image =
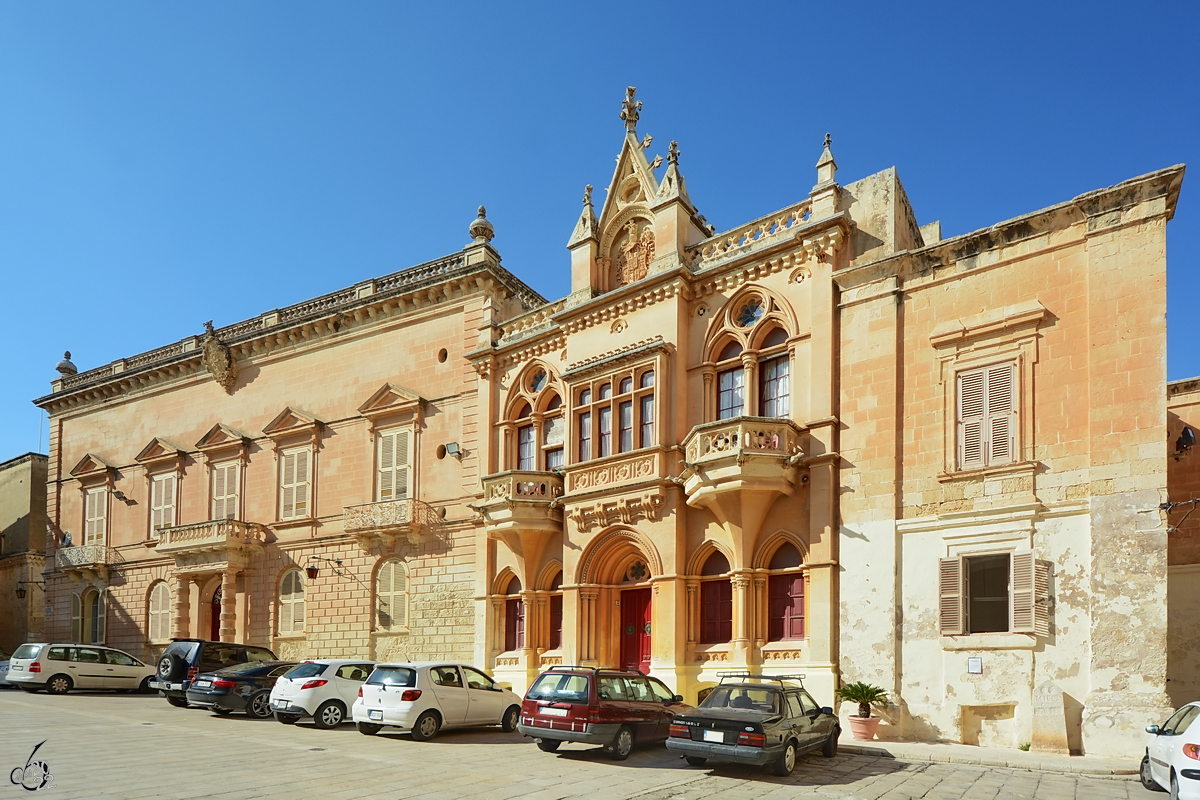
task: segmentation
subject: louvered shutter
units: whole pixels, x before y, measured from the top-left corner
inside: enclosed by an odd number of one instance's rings
[[[304,450],[294,453],[295,465],[294,515],[298,517],[308,516],[309,510],[310,451]]]
[[[393,571],[392,582],[392,604],[393,626],[398,627],[405,627],[407,623],[407,606],[406,602],[407,592],[407,576],[406,569],[402,563],[393,561],[392,565]]]
[[[984,435],[985,409],[985,375],[983,371],[972,371],[958,374],[958,444],[960,469],[974,469],[985,466]]]
[[[1015,452],[1016,417],[1014,383],[1014,365],[1010,363],[987,369],[987,431],[988,443],[987,464],[992,465],[1008,463],[1014,460]]]
[[[213,468],[213,486],[212,493],[213,503],[212,518],[216,520],[233,518],[237,514],[236,503],[236,488],[237,476],[235,464],[219,465]]]
[[[105,639],[106,605],[106,589],[99,590],[94,598],[96,621],[94,632],[95,634],[94,643],[103,643]]]
[[[376,590],[377,598],[377,624],[380,629],[387,630],[392,628],[394,624],[392,603],[393,585],[393,577],[395,570],[395,562],[389,561],[383,564],[378,573]]]
[[[1037,636],[1048,636],[1049,632],[1050,590],[1049,592],[1050,562],[1034,560],[1034,631]]]
[[[397,499],[404,499],[409,497],[410,493],[409,479],[410,465],[410,436],[408,431],[398,431],[395,435],[396,440],[395,451],[396,462],[395,477],[395,489]]]
[[[964,619],[962,581],[962,564],[960,558],[940,558],[939,573],[939,599],[940,633],[944,635],[959,635],[963,634]]]
[[[281,503],[281,519],[289,519],[295,516],[295,491],[296,469],[296,455],[292,453],[285,453],[282,458]]]
[[[162,522],[162,506],[163,484],[162,478],[153,478],[151,485],[151,536],[155,535]]]
[[[379,436],[378,470],[378,501],[384,501],[395,499],[395,451],[396,441],[394,433],[384,433]]]
[[[1034,620],[1034,563],[1033,554],[1029,552],[1011,554],[1012,618],[1012,631],[1020,633],[1033,633],[1035,629]]]
[[[170,475],[161,478],[162,490],[162,500],[160,512],[160,525],[167,526],[173,526],[175,523],[175,515],[176,475]]]
[[[76,594],[71,594],[71,641],[77,643],[81,642],[82,636],[81,626],[82,618],[81,600],[80,596]]]

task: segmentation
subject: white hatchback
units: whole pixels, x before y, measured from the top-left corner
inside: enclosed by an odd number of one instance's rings
[[[44,688],[48,693],[63,694],[73,689],[107,689],[149,692],[148,684],[155,670],[124,651],[97,645],[79,645],[28,643],[20,646],[13,654],[9,662],[8,682],[33,693]]]
[[[1149,789],[1159,791],[1171,791],[1171,797],[1186,800],[1200,798],[1200,702],[1193,702],[1180,707],[1161,726],[1153,725],[1145,729],[1149,735],[1145,754],[1141,764],[1140,776],[1142,784]]]
[[[430,740],[441,728],[498,725],[506,732],[514,731],[519,720],[521,699],[510,690],[496,684],[491,677],[471,666],[441,662],[379,663],[361,689],[351,711],[359,733],[374,735],[387,725],[409,732],[416,741]]]
[[[270,695],[269,706],[277,720],[285,724],[293,724],[302,717],[312,717],[318,728],[333,728],[347,719],[347,711],[355,701],[360,688],[375,666],[374,662],[361,660],[312,660],[301,663],[277,679]]]

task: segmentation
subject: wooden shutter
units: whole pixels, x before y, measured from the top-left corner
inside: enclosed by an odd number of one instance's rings
[[[226,474],[224,466],[218,466],[213,468],[212,473],[212,487],[211,491],[212,503],[211,517],[215,520],[225,518],[224,508],[225,506],[225,482]]]
[[[153,589],[150,597],[149,620],[149,637],[151,641],[161,641],[169,638],[170,605],[170,591],[166,583],[160,581]]]
[[[939,573],[939,599],[940,633],[944,635],[962,635],[964,627],[964,618],[962,582],[962,564],[959,558],[940,558]]]
[[[1038,636],[1049,636],[1049,618],[1051,603],[1049,585],[1051,562],[1034,560],[1034,633]]]
[[[82,605],[80,596],[77,594],[71,594],[71,641],[77,643],[81,642],[82,636]]]
[[[1011,573],[1012,631],[1020,633],[1033,633],[1035,629],[1034,620],[1034,561],[1032,552],[1011,553]]]
[[[282,454],[281,471],[280,519],[291,519],[296,515],[295,502],[296,467],[297,452],[289,452]]]
[[[102,489],[91,489],[85,494],[85,533],[83,545],[104,545],[106,523],[105,514],[106,491]]]
[[[392,578],[392,606],[393,624],[397,627],[403,627],[407,625],[407,577],[405,565],[397,561],[391,562],[393,571]]]
[[[1008,463],[1014,460],[1015,456],[1016,417],[1014,383],[1014,364],[1008,363],[987,369],[987,434],[988,444],[987,461],[988,465]]]
[[[380,433],[377,470],[378,478],[378,501],[408,498],[410,492],[409,481],[410,455],[410,433],[406,429]]]
[[[392,603],[394,566],[395,562],[387,561],[381,567],[378,573],[376,584],[377,606],[377,624],[380,629],[387,630],[392,628],[394,624]]]
[[[984,449],[985,396],[985,372],[978,370],[958,374],[958,456],[960,469],[974,469],[985,466]]]
[[[307,450],[294,452],[295,464],[294,515],[298,517],[305,517],[309,515],[310,463],[311,452]]]
[[[236,463],[213,466],[212,511],[214,520],[234,518],[238,512],[238,467]]]

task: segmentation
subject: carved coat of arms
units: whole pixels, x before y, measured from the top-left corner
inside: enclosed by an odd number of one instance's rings
[[[202,343],[202,361],[215,380],[227,393],[232,394],[238,371],[238,366],[229,348],[216,337],[211,320],[205,323],[206,330]]]
[[[634,282],[647,276],[649,264],[654,259],[654,231],[648,226],[644,228],[638,234],[636,222],[632,221],[625,226],[626,237],[617,249],[614,260],[615,276],[615,285],[619,286]]]

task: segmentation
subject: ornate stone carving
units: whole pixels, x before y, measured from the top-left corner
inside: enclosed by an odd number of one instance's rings
[[[626,459],[596,467],[572,472],[569,477],[569,491],[580,491],[604,486],[621,484],[656,475],[655,455],[648,455]]]
[[[612,257],[614,286],[623,286],[647,277],[649,264],[653,260],[655,250],[653,229],[643,220],[632,220],[624,226],[622,233],[614,244]],[[639,222],[643,225],[639,231]]]
[[[623,497],[613,501],[598,502],[591,504],[578,504],[571,507],[570,516],[580,530],[585,532],[598,525],[602,527],[618,523],[631,524],[641,519],[655,521],[660,517],[663,500],[662,494],[656,491],[636,497]]]
[[[728,662],[729,658],[728,653],[724,652],[713,652],[709,653],[696,653],[693,660],[697,663],[718,662]]]
[[[623,102],[620,117],[625,123],[627,131],[634,132],[636,129],[636,124],[640,117],[640,111],[643,104],[639,101],[635,101],[636,87],[631,86],[627,88],[626,96]]]
[[[766,661],[797,661],[801,659],[802,655],[801,651],[797,650],[777,650],[775,651],[763,651],[763,659]]]
[[[216,381],[228,393],[232,395],[238,372],[238,365],[229,348],[217,338],[214,332],[212,320],[205,323],[205,332],[202,345],[202,362]]]

